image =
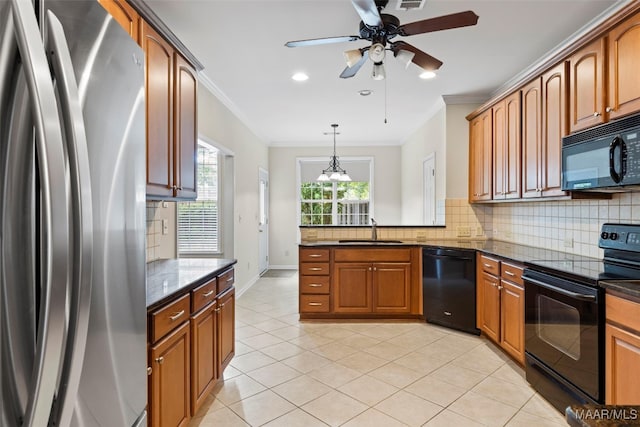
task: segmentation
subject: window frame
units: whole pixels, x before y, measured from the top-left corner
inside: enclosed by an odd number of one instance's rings
[[[359,225],[352,225],[348,224],[340,225],[336,223],[330,224],[315,224],[305,225],[301,224],[301,220],[302,216],[301,211],[301,196],[302,174],[303,164],[315,164],[311,167],[318,168],[318,175],[327,167],[328,159],[326,156],[321,157],[296,157],[296,219],[298,227],[302,226],[307,227],[353,227]],[[344,163],[353,162],[368,162],[369,170],[369,218],[374,217],[374,157],[370,156],[340,156],[340,160]],[[332,211],[332,220],[337,221],[337,205],[339,201],[336,197],[336,186],[337,182],[333,182]],[[348,173],[349,168],[344,166]]]

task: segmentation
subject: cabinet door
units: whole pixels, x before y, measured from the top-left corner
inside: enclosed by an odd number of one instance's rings
[[[469,201],[491,200],[492,194],[492,110],[490,109],[473,119],[470,123],[470,163],[469,186]]]
[[[222,376],[224,370],[235,354],[235,288],[232,288],[218,298],[218,306],[217,310],[218,316],[218,375]]]
[[[492,199],[504,199],[507,185],[505,181],[506,158],[507,144],[506,138],[507,118],[506,102],[503,100],[493,106],[493,182]]]
[[[545,197],[566,195],[567,193],[561,190],[562,183],[561,166],[562,159],[561,155],[562,143],[562,138],[568,134],[567,123],[567,96],[566,75],[567,63],[563,62],[542,75],[542,119],[541,162],[539,166],[539,174],[541,178],[541,195]]]
[[[609,86],[607,108],[610,119],[617,118],[640,110],[640,82],[638,75],[640,68],[640,14],[636,14],[613,29],[608,35],[608,76]]]
[[[371,283],[372,267],[371,263],[335,263],[333,274],[334,281],[333,286],[333,311],[336,313],[371,313],[373,300],[372,295],[372,287]]]
[[[391,314],[400,313],[409,313],[411,309],[410,299],[411,283],[411,267],[410,263],[375,263],[373,266],[372,285],[373,283],[373,311],[377,313],[387,313]]]
[[[478,313],[481,313],[478,326],[488,337],[496,342],[500,342],[500,300],[499,279],[487,273],[483,272],[481,276],[478,284],[479,300],[482,301],[482,306]]]
[[[156,31],[143,21],[141,26],[142,46],[145,52],[146,96],[147,130],[147,195],[163,197],[172,197],[174,193],[173,159],[174,155],[173,142],[173,49]]]
[[[153,427],[176,426],[186,426],[190,418],[190,349],[189,322],[186,322],[167,337],[153,346],[151,350],[152,365],[151,384],[152,393],[151,398],[152,423]]]
[[[217,350],[216,346],[217,342],[217,303],[213,302],[197,314],[191,318],[191,413],[195,414],[202,404],[215,384],[218,377],[217,368]]]
[[[195,69],[176,52],[175,57],[175,78],[174,139],[175,148],[174,175],[177,188],[176,198],[196,200],[197,190],[196,171],[197,157],[197,77]]]
[[[570,70],[570,131],[573,132],[603,123],[605,119],[604,114],[604,39],[598,39],[579,50],[569,58]]]
[[[542,122],[541,91],[541,79],[538,78],[527,85],[522,89],[522,165],[523,179],[522,198],[540,197],[541,193],[540,173],[542,168],[541,137]]]
[[[108,11],[115,21],[119,23],[136,42],[140,45],[140,17],[136,11],[124,0],[98,0],[99,3]]]
[[[608,323],[605,328],[606,342],[606,354],[605,358],[606,368],[606,404],[617,405],[637,405],[640,401],[640,379],[638,373],[638,368],[640,365],[640,335],[622,329]]]
[[[523,365],[525,360],[524,345],[524,289],[508,281],[501,280],[500,293],[500,326],[501,346],[518,361]]]
[[[509,199],[515,199],[520,198],[521,192],[521,135],[520,131],[521,113],[520,91],[517,91],[505,100],[506,123],[505,134],[505,150],[504,155],[505,161],[504,168],[504,198]]]

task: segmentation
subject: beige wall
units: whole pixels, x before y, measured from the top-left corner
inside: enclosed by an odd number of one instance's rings
[[[331,147],[270,147],[269,152],[270,178],[270,266],[297,266],[298,225],[297,220],[297,188],[296,175],[297,159],[305,157],[326,157],[328,165]],[[351,156],[366,156],[374,158],[374,171],[373,194],[375,206],[373,215],[380,224],[399,224],[401,219],[400,210],[401,203],[400,194],[400,146],[375,146],[373,147],[338,147],[338,155],[343,158]]]

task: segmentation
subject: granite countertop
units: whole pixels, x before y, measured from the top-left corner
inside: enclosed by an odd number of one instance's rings
[[[634,297],[640,300],[640,280],[618,280],[613,279],[609,280],[606,280],[599,282],[599,285],[604,288],[608,291],[616,291],[620,293],[624,294],[628,296]]]
[[[181,258],[179,259],[164,259],[151,262],[146,265],[146,303],[148,309],[156,307],[168,301],[177,293],[186,291],[216,276],[234,264],[238,261],[234,259],[194,258]]]

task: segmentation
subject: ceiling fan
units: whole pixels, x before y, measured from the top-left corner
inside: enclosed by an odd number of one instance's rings
[[[362,20],[360,24],[359,35],[331,37],[293,41],[284,44],[288,47],[311,46],[316,45],[364,40],[370,41],[371,45],[367,47],[345,51],[344,55],[348,65],[340,75],[341,78],[349,78],[355,75],[369,57],[374,63],[372,77],[377,80],[385,79],[385,74],[383,63],[386,50],[390,51],[407,66],[412,62],[426,71],[433,71],[440,68],[442,62],[419,49],[403,41],[389,41],[397,36],[408,36],[474,25],[478,22],[478,17],[474,12],[468,11],[432,18],[401,25],[399,19],[393,15],[381,13],[388,3],[388,0],[352,0],[352,4]]]

